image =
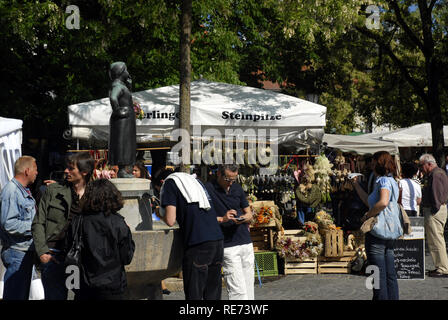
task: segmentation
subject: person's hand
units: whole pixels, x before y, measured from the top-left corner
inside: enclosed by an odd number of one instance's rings
[[[241,224],[246,223],[248,222],[247,218],[243,215],[239,217],[237,217],[241,219],[242,220],[238,220],[236,217],[235,219],[235,223],[237,224]]]
[[[155,208],[155,213],[157,217],[162,218],[160,214],[160,208],[161,207],[157,206]]]
[[[39,258],[41,262],[41,263],[45,264],[52,260],[58,263],[58,261],[50,254],[44,253],[46,254],[42,254]]]
[[[235,218],[235,217],[237,213],[236,210],[232,209],[230,211],[229,209],[226,213],[222,218],[222,222],[234,221],[236,224],[237,222]]]
[[[54,183],[57,183],[57,181],[53,180],[44,180],[43,183],[47,186]]]
[[[362,223],[366,221],[369,217],[368,216],[368,211],[361,219],[361,221]]]
[[[359,176],[356,176],[351,179],[348,180],[351,182],[352,186],[353,185],[359,182],[358,181]]]

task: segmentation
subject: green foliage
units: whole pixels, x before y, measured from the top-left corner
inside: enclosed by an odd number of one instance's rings
[[[428,52],[422,51],[415,41],[424,42],[420,13],[417,9],[417,0],[399,0],[362,1],[354,0],[211,0],[193,1],[192,41],[191,49],[192,81],[202,77],[210,80],[261,87],[260,79],[280,82],[285,93],[304,98],[309,94],[319,94],[319,102],[327,107],[327,131],[335,128],[337,133],[349,133],[356,127],[356,116],[369,124],[391,123],[402,127],[429,120],[424,93],[428,92],[426,66]],[[104,0],[0,1],[0,52],[4,68],[1,81],[2,116],[25,119],[35,134],[46,134],[50,131],[61,133],[67,126],[67,105],[105,97],[109,89],[108,69],[111,62],[120,60],[126,62],[133,78],[134,91],[179,83],[179,28],[180,4],[173,0]],[[442,71],[448,66],[446,29],[448,21],[447,0],[436,0],[432,16],[433,56]],[[370,3],[380,7],[381,30],[367,30],[365,23],[368,15],[365,10]],[[78,5],[81,17],[79,30],[70,30],[65,27],[67,5]],[[441,73],[439,80],[439,96],[443,117],[446,117],[448,73]],[[402,18],[412,30],[405,30],[397,17],[394,2],[398,5]],[[381,44],[388,46],[403,65],[402,70]]]

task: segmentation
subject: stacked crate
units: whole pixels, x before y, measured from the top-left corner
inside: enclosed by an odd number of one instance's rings
[[[301,260],[290,258],[285,258],[284,271],[285,275],[294,274],[317,274],[317,258],[313,258]],[[294,241],[300,240],[305,242],[306,238],[299,236],[300,230],[284,230],[284,237],[290,238]]]

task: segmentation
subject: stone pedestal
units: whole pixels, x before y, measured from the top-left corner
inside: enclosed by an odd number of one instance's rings
[[[150,181],[146,179],[130,178],[117,178],[111,180],[122,194],[124,201],[124,206],[119,212],[125,219],[132,232],[132,236],[136,246],[134,256],[130,265],[126,266],[128,285],[128,290],[126,294],[129,299],[163,299],[160,285],[161,281],[178,273],[181,269],[183,249],[181,237],[177,226],[171,228],[161,221],[152,221],[152,215],[149,195]]]

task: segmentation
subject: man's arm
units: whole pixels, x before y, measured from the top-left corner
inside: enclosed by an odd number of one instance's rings
[[[25,221],[19,218],[21,217],[20,210],[26,210],[26,208],[21,208],[18,203],[17,195],[11,193],[8,198],[2,200],[0,222],[2,226],[5,231],[12,235],[20,235],[31,236],[31,220]]]
[[[167,225],[171,227],[174,226],[174,225],[176,221],[176,207],[172,205],[167,205],[165,208],[165,214],[162,218],[162,219]]]
[[[237,224],[246,223],[251,223],[253,219],[253,215],[250,206],[244,208],[242,208],[243,214],[242,216],[241,214],[241,218],[244,218],[244,220],[238,221],[236,221]]]
[[[31,228],[32,233],[36,252],[39,257],[50,252],[46,242],[46,224],[48,203],[50,200],[50,193],[47,188],[39,204],[38,209],[32,223]]]

